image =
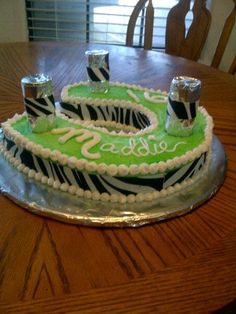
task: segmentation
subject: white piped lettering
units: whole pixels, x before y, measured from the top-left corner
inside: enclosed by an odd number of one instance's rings
[[[76,137],[75,140],[79,143],[87,141],[86,143],[82,144],[81,150],[81,154],[85,157],[89,158],[90,159],[97,159],[101,157],[100,153],[93,153],[89,152],[90,149],[96,145],[101,141],[101,136],[95,132],[90,131],[86,129],[65,128],[53,129],[50,133],[57,134],[62,134],[67,133],[59,138],[58,141],[60,144],[64,144],[68,141],[74,137]]]
[[[103,151],[109,152],[115,154],[120,154],[124,156],[129,156],[144,157],[150,155],[151,155],[155,156],[163,153],[167,153],[176,151],[176,150],[179,145],[183,145],[187,143],[185,142],[179,142],[174,145],[174,147],[170,148],[165,141],[157,142],[152,141],[151,143],[145,139],[141,137],[137,139],[131,138],[130,137],[128,145],[124,146],[119,150],[116,147],[113,143],[106,143],[102,145],[101,144],[100,150]]]

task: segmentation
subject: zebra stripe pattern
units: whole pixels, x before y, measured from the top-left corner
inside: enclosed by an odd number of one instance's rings
[[[87,71],[88,77],[91,82],[100,82],[109,81],[110,77],[109,70],[109,53],[104,51],[100,54],[101,53],[97,54],[97,50],[94,55],[94,53],[89,54],[89,66],[87,67]]]
[[[55,113],[55,103],[53,95],[51,95],[47,97],[37,98],[36,99],[30,98],[24,98],[24,102],[26,110],[27,113],[30,117],[35,118],[43,116],[47,116]]]
[[[46,160],[35,155],[25,149],[20,148],[11,140],[5,137],[3,142],[6,150],[7,150],[24,165],[33,170],[61,183],[61,184],[66,183],[72,186],[78,187],[84,190],[88,190],[92,192],[104,193],[122,195],[129,195],[131,194],[136,195],[140,193],[146,193],[158,191],[182,182],[186,179],[192,177],[198,173],[198,172],[206,162],[207,153],[203,153],[200,157],[182,167],[171,171],[166,174],[151,175],[134,177],[120,177],[116,176],[114,177],[106,175],[92,174],[86,172],[82,172],[76,169],[72,169],[67,166],[63,166],[48,160]]]
[[[87,67],[87,73],[90,80],[94,82],[98,82],[109,81],[110,77],[109,70],[107,67],[99,67],[101,68],[95,67]]]
[[[151,125],[149,118],[145,114],[140,111],[136,110],[132,108],[126,108],[115,106],[95,106],[88,104],[84,105],[76,104],[72,104],[60,102],[61,112],[71,118],[76,119],[80,118],[82,120],[90,120],[97,121],[95,120],[106,121],[113,121],[120,124],[132,126],[140,130],[145,128]]]
[[[189,103],[191,102],[181,102],[172,100],[169,96],[167,108],[167,113],[168,115],[176,118],[182,120],[190,120],[195,118],[196,117],[196,113],[197,103],[195,102]]]

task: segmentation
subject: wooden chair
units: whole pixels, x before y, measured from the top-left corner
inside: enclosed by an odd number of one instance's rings
[[[232,31],[235,24],[236,16],[236,0],[233,0],[234,4],[232,11],[227,18],[222,31],[216,50],[211,64],[212,67],[218,68],[219,66],[225,51],[228,42]],[[236,72],[236,56],[235,56],[231,65],[228,72],[231,74],[235,74]]]
[[[128,24],[126,40],[126,46],[132,47],[133,45],[133,40],[136,22],[141,12],[145,10],[145,6],[147,2],[149,3],[148,4],[146,8],[145,21],[144,44],[144,49],[148,49],[146,50],[152,49],[153,30],[154,18],[154,9],[152,4],[152,0],[148,1],[148,0],[139,0],[134,9],[130,17],[129,23]]]
[[[179,3],[170,10],[167,18],[165,51],[170,54],[187,58],[193,60],[198,60],[202,49],[208,34],[211,18],[210,12],[206,9],[206,0],[195,0],[192,12],[193,12],[193,21],[186,35],[185,18],[190,9],[190,4],[191,0],[179,0]],[[133,39],[135,26],[139,15],[142,10],[145,10],[145,6],[147,3],[146,10],[144,44],[144,49],[152,49],[153,30],[154,18],[154,10],[151,0],[139,0],[132,13],[128,24],[126,42],[126,46],[133,46]]]

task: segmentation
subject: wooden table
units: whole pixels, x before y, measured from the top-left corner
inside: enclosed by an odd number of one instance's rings
[[[70,225],[34,215],[16,205],[4,196],[0,194],[0,313],[69,313],[73,312],[92,313],[208,313],[221,308],[232,302],[236,295],[236,128],[236,77],[184,59],[155,52],[115,46],[81,45],[74,43],[29,43],[0,45],[0,122],[23,110],[20,79],[30,73],[43,72],[53,76],[56,98],[59,99],[61,90],[64,85],[86,79],[85,60],[84,53],[87,49],[106,48],[110,53],[111,80],[138,84],[149,87],[167,90],[173,77],[177,75],[187,75],[199,78],[203,82],[202,102],[214,119],[215,133],[223,143],[228,156],[228,172],[223,186],[215,196],[199,208],[184,216],[170,220],[138,228],[110,228],[104,229]]]

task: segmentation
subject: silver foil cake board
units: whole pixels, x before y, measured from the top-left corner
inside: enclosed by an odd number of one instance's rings
[[[136,227],[185,214],[196,208],[214,195],[223,183],[227,168],[227,160],[223,145],[216,136],[213,136],[212,149],[212,161],[206,175],[202,177],[192,185],[182,190],[167,197],[158,199],[150,202],[146,202],[127,204],[122,204],[107,202],[95,201],[77,197],[42,184],[28,177],[17,170],[0,154],[0,191],[17,204],[35,214],[51,218],[68,223],[91,226],[108,227]]]

